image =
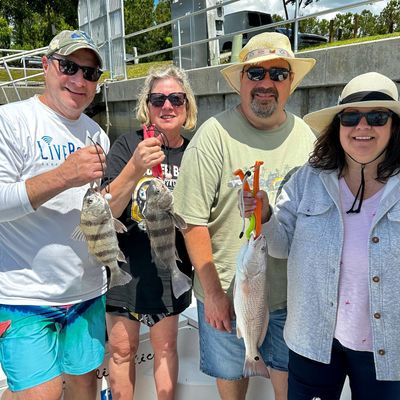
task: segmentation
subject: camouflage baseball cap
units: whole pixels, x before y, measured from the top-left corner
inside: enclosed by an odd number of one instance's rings
[[[68,30],[64,30],[57,34],[51,41],[48,48],[47,55],[48,57],[55,53],[62,55],[69,55],[76,51],[80,49],[88,49],[93,51],[96,55],[98,59],[100,69],[103,65],[103,61],[98,48],[93,41],[89,35],[83,31],[73,30],[75,31]]]

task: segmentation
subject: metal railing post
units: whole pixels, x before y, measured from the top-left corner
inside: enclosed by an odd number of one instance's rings
[[[179,67],[182,68],[182,60],[181,43],[181,33],[180,24],[180,20],[177,21],[178,37],[178,44],[179,48],[178,53],[179,63]]]
[[[294,20],[295,18],[294,27],[294,33],[293,51],[296,52],[298,51],[298,37],[299,25],[298,16],[299,6],[299,2],[300,1],[296,0],[295,5],[295,11]]]

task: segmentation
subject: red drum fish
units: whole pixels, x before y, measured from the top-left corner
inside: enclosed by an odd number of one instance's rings
[[[243,377],[258,376],[269,377],[268,370],[258,350],[264,340],[267,331],[269,319],[269,312],[267,298],[268,292],[266,274],[267,268],[266,249],[267,247],[265,235],[261,234],[256,239],[252,233],[248,242],[242,246],[237,259],[237,266],[235,278],[234,295],[234,307],[236,315],[237,337],[243,338],[246,351],[243,372]]]

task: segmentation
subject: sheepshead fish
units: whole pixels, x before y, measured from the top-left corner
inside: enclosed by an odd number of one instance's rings
[[[181,230],[186,228],[186,223],[181,217],[173,212],[173,196],[171,192],[160,179],[155,178],[150,181],[146,191],[146,201],[142,213],[144,217],[145,228],[149,237],[153,261],[158,268],[169,268],[171,275],[173,295],[177,298],[190,289],[192,281],[189,277],[179,270],[176,261],[180,259],[177,254],[175,243],[175,226]]]
[[[84,197],[79,226],[73,232],[71,237],[76,240],[79,240],[87,242],[89,253],[101,264],[109,267],[110,271],[110,278],[109,287],[123,285],[129,282],[132,278],[129,274],[120,268],[117,261],[127,262],[122,252],[119,248],[116,233],[126,232],[127,228],[118,220],[112,217],[111,210],[107,201],[99,191],[89,187]]]
[[[269,377],[268,370],[260,354],[258,349],[263,342],[267,331],[269,318],[269,312],[267,300],[267,284],[266,273],[267,269],[266,252],[266,237],[262,234],[255,239],[252,234],[247,244],[244,244],[240,250],[237,260],[237,265],[234,290],[234,306],[236,317],[237,335],[238,339],[243,337],[246,351],[243,372],[243,377],[256,376],[260,376]]]

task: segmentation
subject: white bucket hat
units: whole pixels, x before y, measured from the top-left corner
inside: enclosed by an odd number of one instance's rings
[[[346,108],[353,107],[357,108],[362,107],[368,107],[387,108],[400,116],[400,105],[398,91],[395,83],[387,77],[377,72],[371,72],[359,75],[351,80],[344,88],[338,100],[338,105],[327,108],[305,115],[303,119],[311,128],[320,133],[328,127],[338,113]]]
[[[239,54],[239,58],[240,62],[231,65],[221,70],[224,77],[230,85],[236,92],[240,93],[240,73],[245,65],[252,65],[276,59],[283,59],[288,62],[293,73],[293,79],[290,93],[292,93],[315,64],[316,60],[312,58],[296,58],[292,50],[288,37],[282,34],[274,32],[265,32],[252,37],[249,41],[243,48]]]

